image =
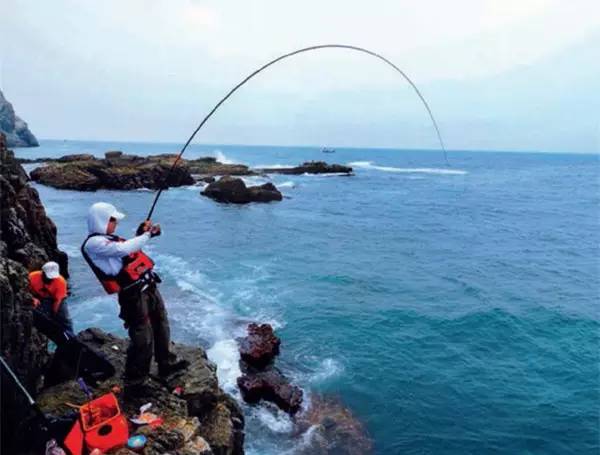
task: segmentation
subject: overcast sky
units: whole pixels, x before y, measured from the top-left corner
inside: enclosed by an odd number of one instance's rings
[[[449,148],[598,152],[600,140],[600,2],[596,0],[440,0],[359,2],[346,0],[289,2],[285,1],[117,0],[90,1],[76,0],[32,1],[4,0],[0,22],[0,88],[39,138],[182,142],[221,96],[249,72],[277,55],[301,47],[322,43],[342,43],[363,46],[385,55],[412,77],[430,103]],[[299,144],[337,146],[436,147],[435,134],[424,109],[405,82],[388,67],[369,57],[341,50],[328,50],[289,60],[259,76],[228,101],[199,134],[197,143]]]

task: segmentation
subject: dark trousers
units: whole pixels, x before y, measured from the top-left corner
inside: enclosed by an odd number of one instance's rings
[[[52,320],[58,324],[65,331],[67,331],[72,334],[73,332],[73,328],[72,321],[69,314],[68,307],[66,299],[63,300],[58,309],[57,313],[52,312],[53,300],[49,298],[41,299],[39,309],[47,316]]]
[[[160,367],[169,363],[170,330],[167,313],[161,294],[155,285],[151,285],[143,291],[137,288],[119,293],[119,302],[121,309],[120,317],[124,320],[129,333],[130,341],[127,353],[125,372],[125,381],[131,384],[142,382],[149,375],[153,353],[156,361]]]

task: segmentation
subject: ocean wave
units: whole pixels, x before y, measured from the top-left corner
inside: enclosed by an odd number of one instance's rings
[[[405,168],[375,165],[372,161],[356,161],[348,163],[349,166],[356,168],[376,170],[384,172],[403,173],[417,173],[426,174],[449,175],[464,175],[469,173],[467,171],[458,169],[438,168]]]
[[[290,433],[294,428],[294,424],[291,418],[287,413],[268,404],[263,404],[263,405],[253,408],[251,412],[253,417],[257,419],[260,423],[268,428],[275,433]]]
[[[291,181],[286,181],[282,183],[275,185],[279,188],[295,188],[296,186],[295,182]]]
[[[227,157],[220,149],[216,149],[213,153],[214,153],[214,157],[220,162],[224,164],[240,164],[242,163],[238,160],[232,160]]]
[[[241,374],[239,363],[240,358],[237,344],[235,340],[231,338],[217,341],[207,350],[207,357],[218,365],[217,374],[220,386],[226,391],[234,396],[239,397],[239,390],[237,386],[237,379]]]

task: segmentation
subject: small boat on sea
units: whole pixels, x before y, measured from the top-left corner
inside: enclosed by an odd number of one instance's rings
[[[322,151],[322,153],[335,153],[335,149],[325,148],[323,148]]]

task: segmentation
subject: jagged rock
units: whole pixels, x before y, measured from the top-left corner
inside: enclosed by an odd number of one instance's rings
[[[297,433],[302,434],[314,427],[310,440],[298,450],[298,454],[323,455],[331,454],[360,455],[372,453],[373,449],[372,441],[363,425],[339,399],[331,397],[325,397],[318,395],[312,395],[310,407],[304,412],[297,416]]]
[[[205,176],[215,176],[234,175],[243,176],[256,175],[256,173],[247,166],[239,164],[228,164],[217,161],[216,158],[210,157],[205,157],[197,159],[191,160],[186,160],[186,164],[190,167],[190,173]]]
[[[63,275],[68,275],[67,256],[57,248],[56,228],[47,216],[36,191],[28,186],[28,178],[20,164],[15,161],[13,151],[7,150],[4,133],[0,133],[0,324],[0,350],[3,357],[29,392],[35,395],[42,385],[43,373],[49,357],[46,337],[39,333],[33,325],[32,307],[28,284],[28,267],[37,267],[42,256],[59,262]],[[3,371],[1,383],[1,453],[18,453],[17,447],[22,448],[31,443],[26,427],[31,417],[31,407],[9,377]],[[29,254],[36,256],[30,259]]]
[[[77,161],[96,160],[96,159],[93,155],[89,154],[72,154],[68,155],[65,155],[55,160],[58,162],[72,162]],[[47,161],[54,161],[52,160],[44,159]]]
[[[240,390],[245,401],[249,403],[257,403],[262,399],[273,402],[281,409],[291,414],[295,414],[299,410],[302,403],[303,393],[300,388],[289,383],[289,381],[277,368],[273,368],[266,371],[245,374],[237,379],[237,383]]]
[[[4,136],[0,134],[0,236],[7,246],[7,256],[20,262],[30,270],[39,267],[48,259],[56,261],[60,266],[62,275],[68,278],[67,255],[57,248],[56,226],[47,216],[38,194],[37,190],[28,185],[28,177],[20,164],[15,161],[13,152],[5,147]],[[33,257],[26,257],[30,252]]]
[[[170,155],[155,157],[144,157],[124,154],[119,151],[106,152],[104,159],[89,159],[89,155],[80,155],[84,159],[73,160],[68,156],[42,167],[38,167],[30,173],[32,180],[42,184],[61,189],[70,189],[84,191],[94,191],[100,189],[107,189],[128,190],[140,188],[158,189],[163,186],[174,187],[193,184],[194,180],[191,175],[188,166],[182,161],[172,168],[174,157]]]
[[[224,176],[217,181],[209,184],[201,193],[203,195],[222,203],[235,203],[242,204],[252,202],[263,202],[278,201],[282,200],[282,194],[272,183],[268,183],[258,186],[246,187],[245,183],[241,179],[228,176]]]
[[[253,323],[247,326],[248,336],[243,338],[240,342],[239,352],[242,360],[251,366],[260,369],[265,367],[272,362],[275,356],[279,354],[280,340],[274,333],[271,325],[267,324],[260,325]]]
[[[6,136],[6,142],[8,147],[34,147],[39,145],[38,141],[29,129],[27,123],[17,116],[11,103],[6,100],[1,90],[0,91],[0,133],[4,133]]]
[[[305,162],[299,166],[287,168],[264,168],[257,170],[263,173],[270,174],[276,173],[279,174],[287,174],[298,175],[307,173],[308,174],[327,174],[331,173],[342,174],[346,174],[350,175],[353,171],[352,167],[336,164],[328,164],[322,161],[308,161],[310,162]]]
[[[159,380],[158,373],[154,365],[148,385],[149,395],[129,400],[120,398],[122,410],[129,416],[137,414],[140,406],[148,402],[153,402],[152,411],[165,419],[164,431],[152,431],[145,433],[149,440],[145,454],[164,453],[168,451],[182,450],[191,437],[200,436],[205,439],[216,454],[243,454],[244,420],[242,412],[236,402],[219,388],[215,365],[207,359],[205,351],[199,347],[194,347],[173,343],[171,351],[190,362],[190,366],[185,370],[171,376],[165,380]],[[111,390],[115,385],[123,388],[122,379],[128,341],[95,328],[91,328],[78,333],[78,339],[106,356],[116,369],[116,373],[112,378],[98,383],[94,389],[95,396]],[[55,385],[43,390],[38,398],[39,405],[46,412],[57,415],[64,413],[68,408],[64,403],[68,401],[83,402],[85,398],[74,382]],[[177,386],[183,389],[181,396],[172,393]]]

